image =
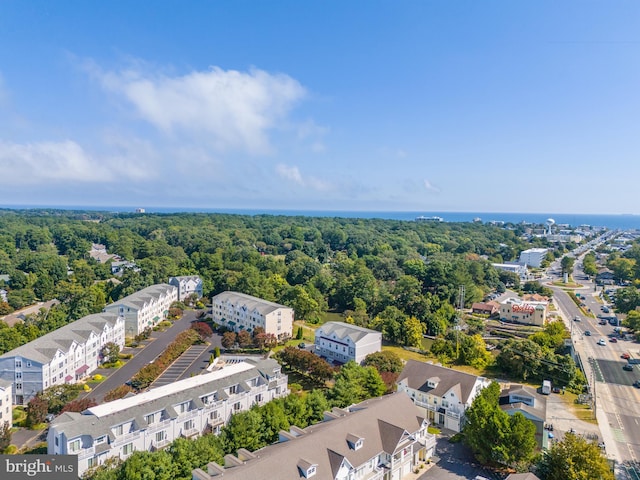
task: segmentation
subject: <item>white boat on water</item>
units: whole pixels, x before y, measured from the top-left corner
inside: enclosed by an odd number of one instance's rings
[[[415,218],[416,223],[417,222],[442,222],[445,220],[441,217],[437,216],[429,216],[431,217],[423,216],[419,216]]]

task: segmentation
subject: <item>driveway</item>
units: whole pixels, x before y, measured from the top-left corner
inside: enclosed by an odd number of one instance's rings
[[[199,312],[189,310],[184,312],[183,317],[172,324],[172,326],[163,332],[153,332],[154,340],[142,349],[137,352],[133,358],[120,368],[114,371],[102,382],[94,387],[92,391],[85,395],[95,399],[97,403],[102,403],[105,395],[114,388],[124,384],[128,381],[144,366],[151,362],[166,350],[167,346],[172,342],[179,333],[189,328]],[[104,374],[110,372],[101,370],[100,373]]]
[[[461,443],[449,443],[449,435],[454,432],[450,432],[447,434],[438,436],[436,448],[436,455],[440,460],[423,474],[418,480],[468,480],[473,479],[478,475],[494,480],[500,480],[502,476],[495,474],[476,463],[471,452],[466,446]]]

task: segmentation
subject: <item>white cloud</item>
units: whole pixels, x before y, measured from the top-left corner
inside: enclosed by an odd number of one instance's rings
[[[424,187],[429,191],[436,192],[436,193],[440,192],[440,189],[432,184],[428,179],[424,179],[423,182]]]
[[[47,142],[23,144],[0,142],[0,171],[14,182],[25,184],[39,183],[44,180],[63,181],[98,182],[113,180],[113,174],[89,156],[80,145],[72,141],[68,140],[60,142]]]
[[[187,135],[209,143],[218,150],[241,150],[256,154],[264,154],[272,151],[267,132],[281,125],[295,104],[305,96],[306,92],[299,82],[284,74],[272,74],[255,68],[244,72],[213,67],[208,71],[194,71],[181,76],[170,76],[164,73],[154,72],[138,63],[134,68],[116,72],[105,72],[93,64],[86,67],[91,74],[100,80],[105,88],[123,97],[133,105],[139,116],[165,133]]]
[[[308,187],[314,190],[323,191],[331,190],[331,185],[328,183],[322,180],[312,176],[303,176],[297,166],[290,166],[283,164],[278,164],[276,167],[276,173],[281,177],[303,187]]]

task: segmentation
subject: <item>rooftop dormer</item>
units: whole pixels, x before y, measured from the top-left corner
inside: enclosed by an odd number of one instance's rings
[[[348,435],[347,433],[346,440],[348,445],[350,449],[356,451],[360,449],[363,446],[364,438],[361,437],[357,435],[349,433]]]

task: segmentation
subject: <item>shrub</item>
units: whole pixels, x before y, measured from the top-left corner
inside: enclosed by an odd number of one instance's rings
[[[106,402],[122,398],[129,393],[135,391],[130,386],[126,385],[121,385],[111,390],[105,395],[104,399]]]

